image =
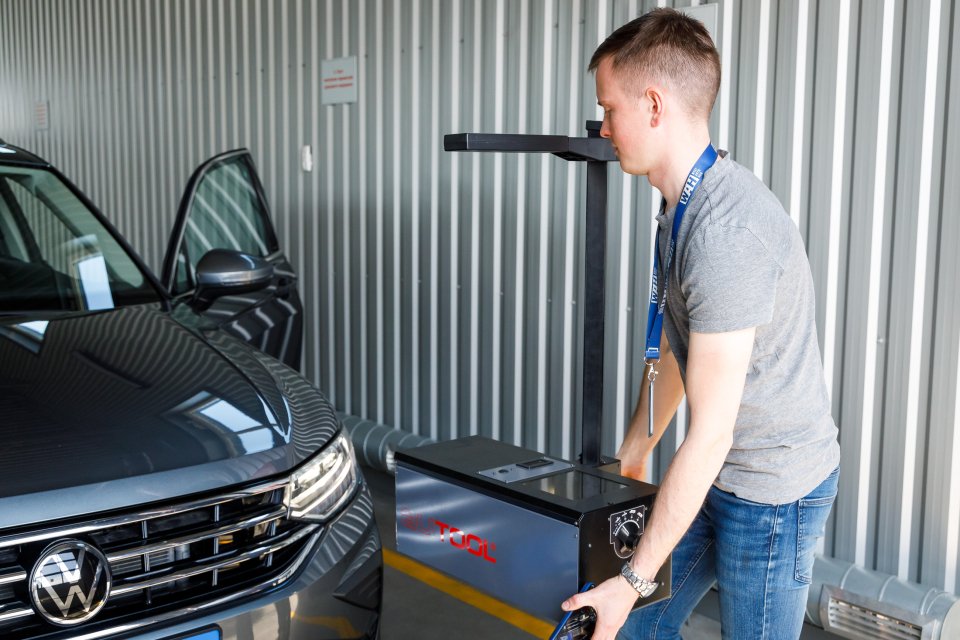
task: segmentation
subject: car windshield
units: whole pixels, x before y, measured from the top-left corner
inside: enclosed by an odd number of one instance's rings
[[[68,311],[101,310],[159,300],[158,292],[130,256],[84,204],[55,174],[45,169],[0,165],[0,312],[37,311]]]

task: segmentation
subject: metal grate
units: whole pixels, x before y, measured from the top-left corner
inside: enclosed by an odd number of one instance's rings
[[[286,481],[261,485],[239,492],[94,521],[75,523],[42,531],[0,536],[0,636],[6,639],[78,637],[94,638],[109,634],[111,629],[137,621],[137,626],[162,619],[183,608],[202,609],[205,603],[222,603],[277,584],[291,577],[320,533],[319,525],[288,520],[283,500]],[[113,581],[108,602],[95,618],[80,627],[65,630],[52,626],[33,612],[28,592],[29,572],[45,548],[53,542],[69,538],[95,545],[109,560]]]
[[[929,640],[934,637],[937,622],[915,613],[900,609],[888,603],[868,599],[831,586],[825,586],[821,598],[821,619],[824,629],[836,635],[857,640]]]

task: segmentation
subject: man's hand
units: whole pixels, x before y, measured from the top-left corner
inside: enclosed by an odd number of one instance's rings
[[[595,588],[575,595],[563,602],[562,607],[564,611],[576,610],[585,607],[591,607],[596,611],[597,617],[595,630],[592,636],[592,640],[614,640],[619,630],[623,626],[637,599],[638,593],[619,575],[602,583]]]

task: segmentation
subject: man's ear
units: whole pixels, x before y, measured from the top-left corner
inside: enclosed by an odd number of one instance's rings
[[[652,86],[646,89],[644,96],[650,101],[648,110],[650,117],[650,127],[657,127],[663,114],[664,103],[662,94],[658,87]]]

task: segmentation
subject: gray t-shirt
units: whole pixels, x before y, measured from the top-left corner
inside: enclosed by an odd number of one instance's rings
[[[755,175],[720,151],[720,158],[707,173],[692,197],[678,233],[677,250],[671,270],[664,329],[685,378],[690,332],[715,333],[758,327],[731,447],[715,485],[744,499],[767,504],[782,504],[797,501],[821,483],[839,464],[840,452],[824,379],[815,324],[815,300],[811,270],[799,231],[774,195]],[[664,254],[675,214],[672,209],[656,217],[661,227],[661,258]]]

